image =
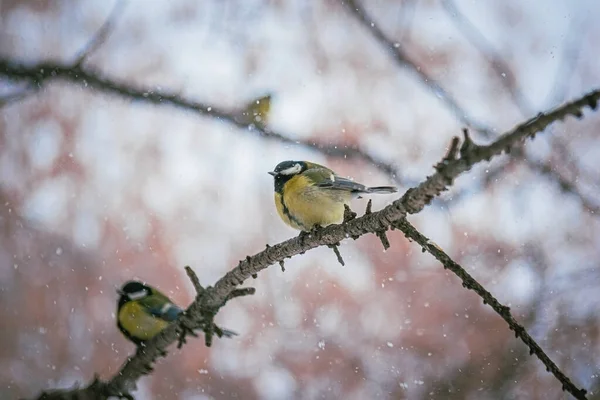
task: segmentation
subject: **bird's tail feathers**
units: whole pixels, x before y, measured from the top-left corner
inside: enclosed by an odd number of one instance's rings
[[[396,187],[392,186],[379,186],[375,187],[368,187],[367,189],[367,193],[377,193],[384,194],[395,193],[399,190]]]

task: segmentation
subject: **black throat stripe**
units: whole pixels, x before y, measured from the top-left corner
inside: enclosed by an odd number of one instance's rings
[[[306,229],[304,225],[294,216],[292,214],[286,204],[284,200],[284,198],[282,194],[280,196],[280,201],[282,208],[283,213],[292,221],[300,227]]]

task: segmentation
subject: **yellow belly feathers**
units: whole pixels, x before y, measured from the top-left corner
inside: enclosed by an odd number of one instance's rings
[[[121,307],[119,314],[119,320],[124,329],[128,331],[130,335],[142,340],[149,340],[165,328],[169,323],[154,317],[144,312],[142,308],[138,303],[130,302]]]
[[[332,190],[319,188],[307,183],[307,179],[302,176],[298,176],[291,179],[284,184],[283,196],[279,193],[275,192],[275,202],[278,213],[284,222],[293,228],[307,231],[311,229],[316,225],[325,226],[342,222],[344,213],[344,204],[348,204],[351,198],[350,193],[339,190]]]

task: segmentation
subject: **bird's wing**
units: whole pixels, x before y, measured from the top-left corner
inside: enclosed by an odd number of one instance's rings
[[[140,304],[145,307],[148,312],[155,317],[156,317],[168,322],[174,321],[183,310],[176,305],[171,302],[167,297],[159,293],[155,293],[140,300]]]
[[[318,167],[309,169],[303,173],[308,178],[315,182],[320,182],[314,185],[321,188],[322,188],[352,192],[357,192],[359,193],[367,191],[367,188],[363,185],[346,178],[340,177],[331,170],[324,167]]]

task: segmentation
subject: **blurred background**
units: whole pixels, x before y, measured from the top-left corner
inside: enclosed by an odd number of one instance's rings
[[[401,192],[430,175],[453,137],[470,125],[475,139],[486,143],[528,117],[600,86],[599,2],[592,0],[508,1],[364,0],[366,16],[335,0],[265,0],[91,1],[1,0],[0,5],[0,57],[28,64],[49,60],[69,65],[111,15],[112,27],[103,42],[86,58],[83,66],[106,78],[150,92],[166,92],[233,112],[266,93],[274,95],[266,128],[292,139],[291,144],[263,136],[256,130],[165,104],[153,105],[55,79],[36,90],[0,75],[0,297],[0,398],[31,397],[44,390],[112,376],[135,349],[115,328],[116,288],[132,277],[152,283],[184,307],[195,295],[182,267],[192,265],[204,285],[211,285],[241,259],[298,233],[282,223],[274,210],[272,178],[267,174],[278,162],[290,159],[312,160],[369,185],[398,184]],[[286,262],[286,272],[274,265],[246,284],[257,287],[257,295],[232,301],[217,315],[217,323],[241,334],[232,340],[217,340],[209,350],[198,338],[158,362],[155,372],[139,381],[137,399],[564,399],[560,384],[509,330],[504,321],[429,255],[396,231],[388,233],[392,247],[384,252],[376,236],[368,236],[341,244],[346,267],[340,266],[330,249],[316,249]],[[511,310],[564,372],[598,399],[600,247],[600,117],[587,111],[585,119],[559,123],[527,145],[525,152],[480,165],[458,179],[452,189],[410,221],[445,250]],[[394,174],[349,153],[356,148],[392,168]],[[378,210],[397,197],[375,196],[373,208]],[[362,215],[367,201],[357,200],[352,207]],[[402,51],[411,63],[396,59],[389,50]],[[374,29],[383,31],[390,43],[374,37]]]

